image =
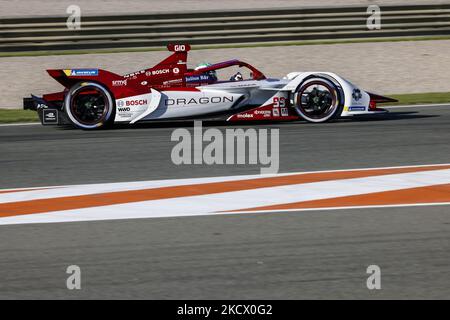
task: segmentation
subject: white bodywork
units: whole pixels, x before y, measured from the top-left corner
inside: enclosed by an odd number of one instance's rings
[[[323,76],[330,77],[336,81],[341,87],[344,94],[344,106],[343,110],[341,114],[342,117],[363,114],[373,113],[372,111],[368,111],[370,101],[370,97],[368,93],[354,85],[352,83],[333,73],[325,72],[295,72],[287,75],[286,78],[290,80],[283,90],[292,92],[307,78],[313,75]],[[355,99],[353,95],[356,89],[361,93],[361,97],[359,99]]]
[[[116,100],[116,111],[115,122],[125,122],[134,123],[138,121],[202,116],[215,113],[237,110],[246,105],[261,106],[271,103],[274,96],[281,96],[291,99],[297,88],[310,76],[326,77],[339,85],[344,95],[344,106],[341,117],[364,114],[375,113],[369,110],[370,97],[368,93],[339,76],[333,73],[323,72],[294,72],[281,79],[248,80],[233,82],[225,82],[201,86],[191,90],[184,89],[163,91],[159,92],[153,89],[147,94]]]

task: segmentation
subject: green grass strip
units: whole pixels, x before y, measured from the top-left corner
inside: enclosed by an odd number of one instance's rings
[[[0,109],[0,123],[20,123],[39,122],[39,118],[38,117],[37,112],[28,110],[12,109]]]
[[[404,105],[427,104],[437,104],[448,103],[450,106],[450,92],[440,92],[436,93],[426,93],[404,94],[400,94],[386,95],[393,98],[398,100],[400,102],[389,105]]]

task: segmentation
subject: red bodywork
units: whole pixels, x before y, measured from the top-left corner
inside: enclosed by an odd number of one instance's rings
[[[61,106],[69,89],[81,82],[96,82],[107,88],[115,99],[119,99],[147,94],[153,89],[160,91],[200,91],[196,87],[213,83],[218,83],[217,78],[214,82],[198,77],[199,82],[192,81],[186,82],[188,78],[205,74],[209,72],[234,66],[245,67],[249,69],[253,80],[262,80],[267,79],[263,73],[248,63],[237,60],[231,60],[214,64],[197,70],[187,69],[187,57],[190,46],[186,44],[170,44],[167,49],[174,53],[153,67],[124,75],[120,75],[101,69],[85,69],[95,71],[95,75],[79,75],[72,73],[75,69],[66,70],[62,69],[47,70],[48,74],[66,88],[64,91],[50,94],[45,94],[42,98],[44,102],[54,106]],[[302,119],[290,105],[289,99],[281,97],[273,99],[286,99],[282,105],[277,105],[277,103],[267,104],[239,112],[230,116],[227,121],[270,120],[285,121]],[[393,102],[397,100],[369,93],[370,97],[369,111],[383,111],[377,108],[377,103]]]
[[[80,82],[87,81],[100,83],[110,90],[116,99],[148,93],[150,88],[160,89],[174,87],[182,87],[185,85],[184,80],[184,75],[187,70],[186,62],[187,60],[187,53],[190,49],[190,45],[169,45],[168,49],[174,53],[154,67],[122,76],[102,69],[98,69],[98,75],[92,76],[67,76],[66,71],[61,69],[47,70],[48,74],[65,87],[66,91],[44,95],[43,99],[50,102],[62,101],[68,89]]]
[[[122,76],[102,69],[98,69],[98,75],[92,76],[69,76],[65,73],[70,70],[57,69],[47,70],[50,76],[63,85],[66,89],[61,92],[43,95],[43,99],[51,103],[63,101],[66,93],[71,87],[80,82],[86,81],[99,83],[108,88],[116,99],[124,98],[149,93],[151,88],[158,90],[197,91],[195,87],[204,83],[186,83],[186,77],[200,75],[212,70],[216,70],[226,68],[233,66],[246,67],[251,71],[255,80],[261,80],[266,79],[264,74],[250,64],[237,60],[232,60],[219,63],[197,70],[187,70],[187,55],[191,46],[187,45],[169,45],[168,48],[173,54],[153,67]]]

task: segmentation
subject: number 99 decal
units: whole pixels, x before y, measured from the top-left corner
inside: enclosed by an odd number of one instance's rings
[[[283,108],[287,106],[287,99],[284,97],[274,97],[273,100],[273,105],[274,107],[278,107]]]

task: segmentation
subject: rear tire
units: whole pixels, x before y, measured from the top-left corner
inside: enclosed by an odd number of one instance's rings
[[[108,90],[100,84],[92,82],[83,82],[77,84],[70,89],[65,98],[65,111],[69,119],[76,127],[87,130],[90,130],[103,128],[112,123],[114,116],[114,100]]]
[[[294,94],[294,108],[300,117],[312,123],[320,123],[329,121],[340,115],[342,108],[340,89],[336,84],[329,80],[324,78],[315,77],[307,80],[300,85],[296,90]]]

